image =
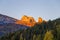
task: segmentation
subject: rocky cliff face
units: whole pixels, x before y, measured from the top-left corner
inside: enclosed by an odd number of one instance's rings
[[[17,24],[22,24],[23,25],[30,26],[30,27],[35,25],[36,22],[33,17],[28,16],[24,15],[21,19],[21,20],[16,21]]]
[[[44,20],[40,17],[38,18],[38,22],[35,21],[33,17],[24,15],[25,16],[22,16],[21,20],[16,21],[16,24],[27,25],[25,26],[30,26],[30,27],[35,25],[37,23],[42,23],[43,21]]]
[[[40,16],[38,19],[38,23],[42,23],[43,21],[43,20]]]

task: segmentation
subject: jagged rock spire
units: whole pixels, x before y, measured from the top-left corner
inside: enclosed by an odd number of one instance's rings
[[[35,25],[36,23],[42,23],[43,21],[44,20],[40,17],[38,18],[38,22],[36,22],[34,18],[33,17],[24,15],[25,16],[22,16],[21,20],[16,21],[16,24],[20,24],[28,26],[30,26],[30,27]]]
[[[40,17],[38,17],[38,23],[42,23],[43,21],[44,20]]]
[[[33,17],[24,15],[25,16],[22,16],[21,20],[19,20],[15,23],[20,24],[21,24],[29,26],[33,26],[36,22]]]

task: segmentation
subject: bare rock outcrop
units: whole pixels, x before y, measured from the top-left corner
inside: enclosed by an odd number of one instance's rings
[[[36,22],[33,17],[28,16],[24,15],[25,16],[22,16],[21,20],[16,21],[17,24],[22,24],[23,25],[30,26],[30,27],[35,25]]]

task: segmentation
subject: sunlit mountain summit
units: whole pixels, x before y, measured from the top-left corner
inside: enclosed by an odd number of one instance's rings
[[[16,21],[16,24],[20,24],[28,26],[30,26],[30,27],[35,25],[36,23],[42,23],[43,21],[44,20],[40,17],[38,18],[38,22],[36,22],[34,18],[33,17],[24,15],[25,16],[22,16],[21,20]]]

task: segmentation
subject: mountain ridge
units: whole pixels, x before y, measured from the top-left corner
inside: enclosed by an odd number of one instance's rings
[[[42,23],[43,21],[44,20],[40,17],[38,18],[38,22],[36,22],[34,18],[30,16],[23,15],[21,19],[19,20],[5,15],[0,14],[0,23],[14,23],[27,26],[31,26],[30,27],[35,25],[37,23]]]
[[[4,22],[5,23],[14,23],[17,19],[4,15],[0,14],[0,23]]]

